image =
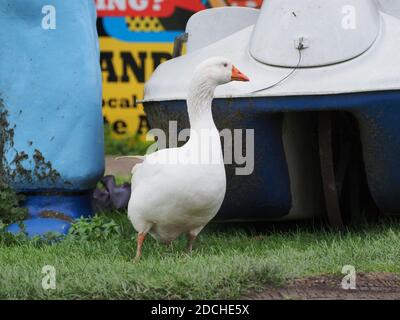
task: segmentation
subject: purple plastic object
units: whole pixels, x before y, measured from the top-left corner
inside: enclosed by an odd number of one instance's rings
[[[131,193],[131,186],[129,183],[125,183],[121,186],[117,186],[114,176],[109,175],[102,178],[101,182],[105,189],[96,189],[93,194],[93,199],[95,210],[114,209],[118,209],[116,210],[127,208]]]

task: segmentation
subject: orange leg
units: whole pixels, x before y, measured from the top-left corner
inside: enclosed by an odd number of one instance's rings
[[[187,251],[191,253],[193,248],[193,243],[197,236],[189,232],[187,235],[187,241],[188,239],[187,246]]]
[[[137,250],[135,259],[138,260],[140,259],[142,253],[142,249],[143,243],[145,239],[145,233],[139,233],[137,239]]]

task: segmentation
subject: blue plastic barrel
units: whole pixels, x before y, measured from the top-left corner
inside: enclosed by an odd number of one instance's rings
[[[46,215],[55,215],[74,217],[91,215],[90,201],[91,191],[104,173],[103,122],[101,108],[101,75],[99,63],[99,48],[97,35],[95,2],[90,0],[0,0],[0,38],[2,43],[0,53],[0,107],[7,112],[7,128],[1,128],[11,134],[6,146],[6,158],[5,165],[9,184],[18,191],[27,194],[26,204],[33,218],[41,218],[41,205]]]

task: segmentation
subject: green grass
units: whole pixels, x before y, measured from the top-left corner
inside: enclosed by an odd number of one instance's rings
[[[118,185],[122,185],[124,183],[131,183],[131,176],[127,176],[117,175],[116,177],[115,175],[116,184]]]
[[[120,186],[124,184],[125,183],[131,183],[132,178],[130,177],[132,176],[116,175],[115,178],[116,185]],[[101,182],[98,182],[97,184],[97,188],[104,189],[104,187]]]
[[[246,227],[211,225],[199,236],[194,252],[190,255],[185,252],[185,243],[184,238],[178,240],[170,247],[159,244],[149,237],[144,244],[144,252],[141,262],[134,262],[135,244],[134,233],[124,214],[112,214],[118,225],[118,233],[114,233],[102,240],[90,241],[70,236],[63,241],[50,245],[28,242],[0,242],[0,299],[14,298],[19,299],[33,298],[38,299],[48,298],[55,299],[172,299],[205,299],[238,298],[250,291],[262,289],[266,284],[279,285],[290,278],[324,274],[340,274],[342,266],[348,264],[356,266],[357,272],[400,272],[400,224],[395,221],[388,221],[341,233],[326,231],[308,226],[293,227],[285,231],[266,229],[260,227],[256,230]],[[57,272],[57,290],[44,291],[41,286],[42,276],[41,271],[44,265],[53,265]]]
[[[110,127],[106,124],[104,127],[104,140],[105,154],[114,155],[142,155],[146,154],[146,152],[149,146],[154,143],[154,141],[146,142],[147,141],[142,141],[138,135],[135,135],[131,137],[127,137],[122,139],[117,139],[112,136]]]

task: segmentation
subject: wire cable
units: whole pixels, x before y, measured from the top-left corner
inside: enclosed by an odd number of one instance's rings
[[[270,89],[280,84],[293,75],[296,70],[298,70],[301,63],[302,58],[302,54],[301,52],[304,48],[302,44],[300,44],[298,48],[297,47],[299,53],[299,57],[297,65],[293,68],[290,73],[283,78],[277,82],[271,85],[261,89],[251,92],[251,94],[257,93],[263,91]]]

